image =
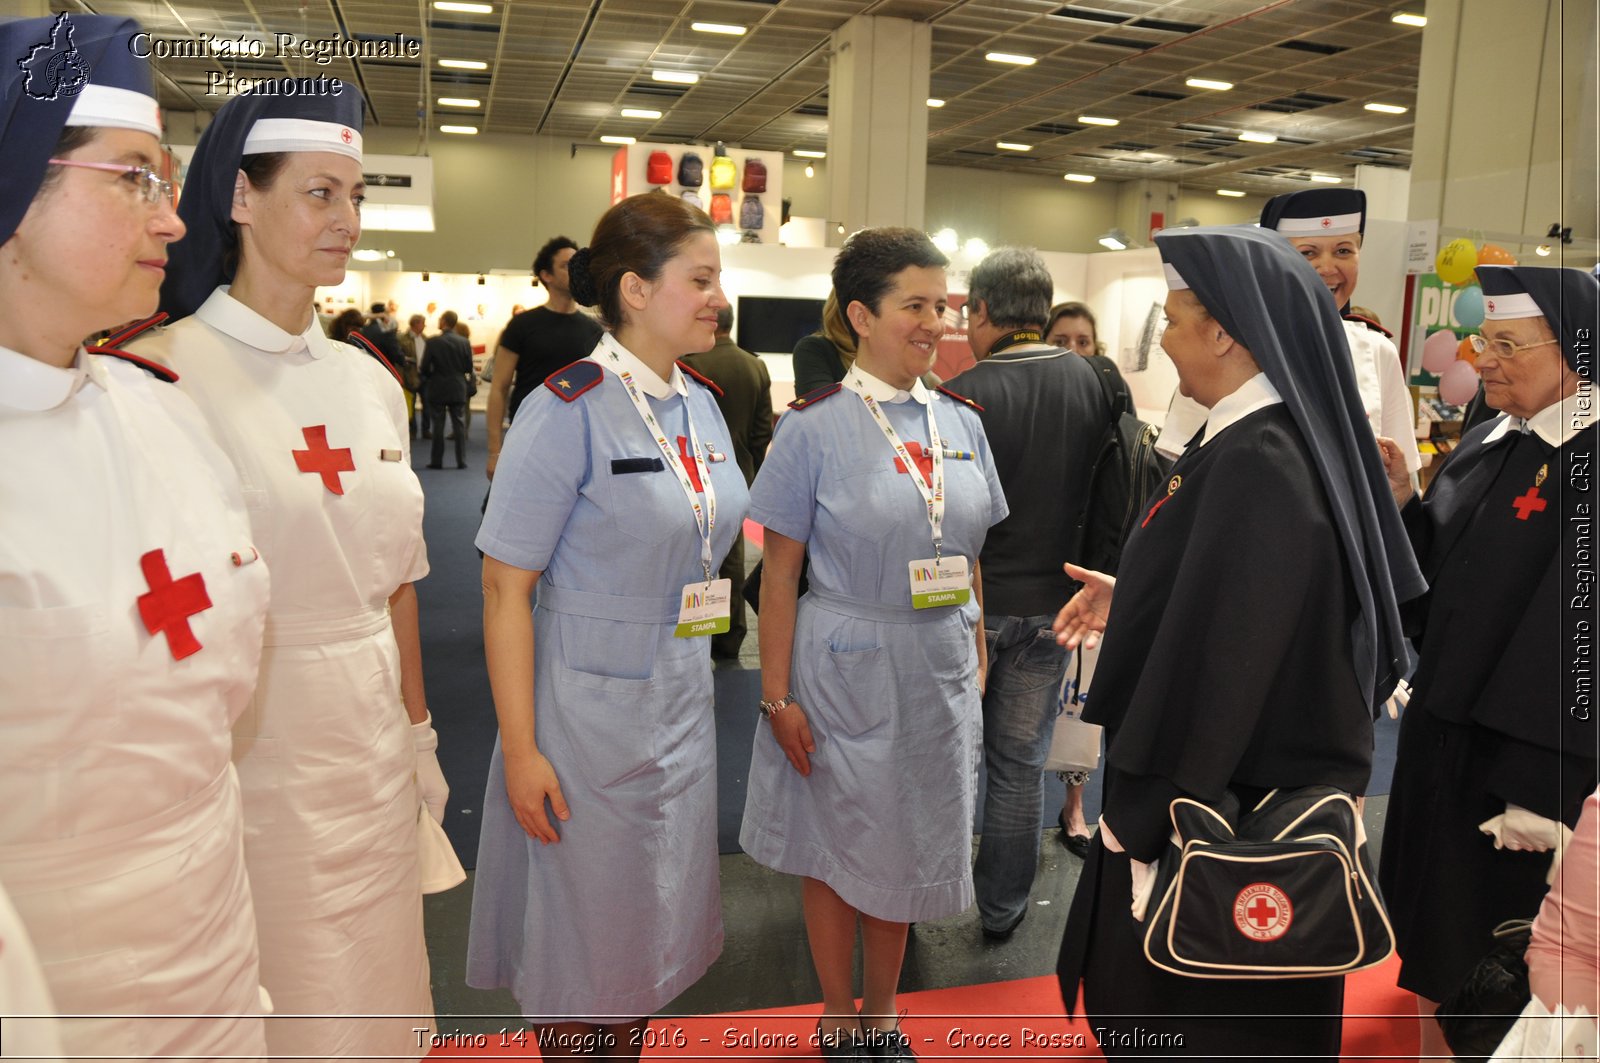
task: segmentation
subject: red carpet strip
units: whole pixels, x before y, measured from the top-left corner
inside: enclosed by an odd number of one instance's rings
[[[1082,1015],[1070,1022],[1062,1015],[1057,981],[1051,976],[901,994],[899,1004],[909,1011],[901,1027],[921,1060],[973,1060],[1070,1058],[1101,1059],[1090,1024]],[[820,1006],[814,1004],[755,1012],[655,1019],[644,1035],[645,1060],[698,1061],[817,1059],[813,1037]],[[1394,985],[1400,962],[1392,958],[1386,965],[1347,978],[1343,1060],[1415,1060],[1419,1045],[1414,996]],[[448,1018],[439,1021],[441,1034],[429,1060],[484,1058],[539,1060],[533,1033],[494,1035],[450,1035]]]

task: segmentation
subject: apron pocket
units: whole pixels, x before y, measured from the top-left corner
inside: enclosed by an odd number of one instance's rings
[[[826,653],[825,672],[832,675],[833,681],[826,684],[829,692],[838,694],[827,698],[827,715],[842,733],[852,737],[861,735],[886,723],[893,713],[892,695],[893,685],[885,649],[881,646],[865,649],[838,651],[830,648]]]
[[[569,754],[589,785],[603,790],[617,786],[656,766],[657,757],[656,741],[661,729],[654,713],[662,693],[654,681],[647,679],[622,679],[563,668],[554,679],[557,704],[543,710],[560,714],[559,728],[568,738]],[[563,765],[555,764],[558,778]]]

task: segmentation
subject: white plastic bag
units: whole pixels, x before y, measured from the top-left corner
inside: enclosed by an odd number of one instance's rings
[[[1552,1014],[1535,995],[1530,1001],[1491,1058],[1491,1063],[1508,1061],[1597,1060],[1597,1018],[1581,1007],[1573,1014],[1562,1005]]]

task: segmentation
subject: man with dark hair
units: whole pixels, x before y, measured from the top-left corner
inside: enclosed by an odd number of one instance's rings
[[[989,254],[972,270],[966,303],[968,339],[978,364],[950,381],[950,388],[976,401],[1011,513],[990,531],[979,558],[984,579],[984,626],[989,648],[989,671],[983,702],[986,794],[974,880],[984,935],[993,941],[1009,938],[1025,914],[1038,859],[1043,767],[1050,744],[1058,692],[1069,659],[1050,628],[1060,602],[1071,596],[1074,583],[1062,571],[1062,563],[1082,561],[1082,513],[1090,494],[1093,469],[1109,421],[1106,401],[1090,365],[1077,355],[1042,341],[1055,290],[1051,275],[1036,251],[1004,247]]]
[[[381,354],[395,371],[400,371],[403,360],[397,338],[394,321],[388,318],[385,303],[375,301],[371,306],[371,314],[359,331]]]
[[[737,346],[732,340],[733,310],[727,305],[717,311],[716,343],[709,351],[687,355],[681,360],[717,385],[716,401],[727,424],[734,449],[734,457],[748,485],[754,481],[772,434],[771,378],[766,364],[757,356]],[[744,537],[740,533],[721,567],[720,575],[732,582],[732,619],[730,631],[712,637],[711,647],[713,658],[737,659],[746,630],[743,593],[746,577],[744,562]]]
[[[560,235],[548,241],[539,251],[532,264],[537,284],[543,284],[549,295],[544,305],[514,316],[503,331],[493,359],[491,386],[487,405],[488,445],[487,475],[492,480],[507,421],[514,417],[523,399],[551,373],[576,360],[586,357],[600,340],[603,329],[590,317],[580,311],[571,294],[566,266],[578,247],[572,239]]]
[[[468,394],[468,380],[473,371],[470,343],[456,332],[458,316],[453,310],[445,310],[439,317],[439,334],[427,339],[421,370],[423,390],[433,431],[430,469],[441,469],[445,441],[444,416],[448,410],[456,446],[457,469],[466,469],[465,455],[466,441],[465,410]]]

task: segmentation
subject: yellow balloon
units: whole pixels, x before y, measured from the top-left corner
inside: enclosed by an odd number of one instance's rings
[[[1439,252],[1436,258],[1436,274],[1445,282],[1454,285],[1464,284],[1471,276],[1478,262],[1477,251],[1471,241],[1463,238],[1458,238],[1445,245]]]

